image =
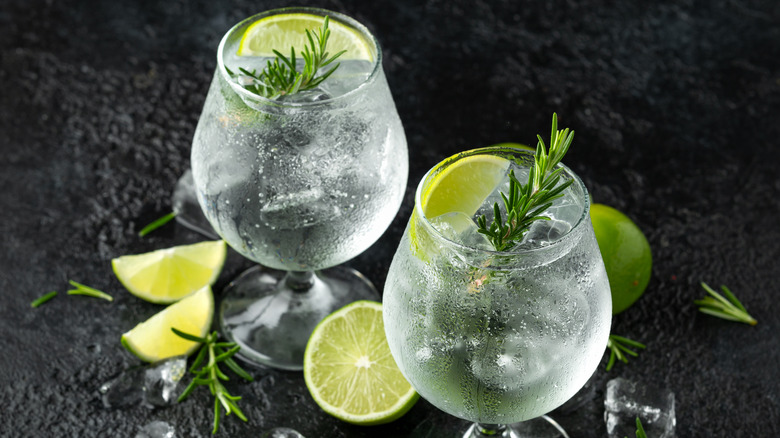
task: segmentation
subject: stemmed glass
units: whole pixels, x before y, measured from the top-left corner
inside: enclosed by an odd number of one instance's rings
[[[374,243],[391,223],[402,201],[408,174],[408,158],[404,132],[382,69],[382,53],[376,40],[362,24],[340,13],[310,8],[289,8],[264,12],[242,21],[228,31],[219,45],[216,69],[193,140],[191,166],[200,206],[215,231],[238,253],[261,264],[243,273],[226,288],[220,307],[220,324],[224,335],[241,346],[240,354],[253,362],[289,370],[301,370],[306,341],[318,322],[334,310],[356,299],[379,299],[374,286],[357,271],[338,265],[358,255]],[[237,55],[237,48],[247,28],[257,21],[278,14],[306,14],[329,18],[331,26],[345,26],[365,41],[371,59],[339,59],[340,67],[318,89],[276,99],[263,98],[241,86],[245,78],[235,77],[240,68],[263,70],[265,58]]]
[[[571,170],[563,166],[563,179],[574,181],[546,213],[552,220],[536,222],[519,246],[507,252],[496,252],[477,230],[477,225],[455,217],[427,217],[422,198],[435,196],[437,178],[462,161],[484,156],[505,158],[520,180],[533,162],[533,154],[519,149],[492,147],[465,152],[432,168],[417,187],[414,211],[390,267],[383,295],[384,324],[389,345],[400,370],[423,398],[447,413],[474,423],[464,423],[457,435],[465,437],[520,437],[521,422],[545,415],[568,400],[583,386],[596,369],[607,343],[611,319],[611,291],[589,217],[589,198],[584,184]],[[495,192],[476,214],[492,211]]]

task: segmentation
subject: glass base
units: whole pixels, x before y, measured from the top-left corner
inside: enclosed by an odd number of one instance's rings
[[[357,271],[341,266],[313,272],[287,272],[256,266],[243,273],[226,287],[220,307],[220,323],[222,334],[242,347],[237,355],[250,362],[284,370],[302,371],[304,351],[309,338],[316,325],[326,316],[345,305],[358,300],[380,300],[379,294],[370,281]]]
[[[204,215],[197,199],[197,195],[191,170],[188,169],[179,179],[177,182],[172,195],[172,205],[177,222],[189,229],[197,232],[211,239],[216,240],[220,239]]]
[[[427,419],[412,431],[410,438],[570,438],[565,430],[554,420],[546,415],[519,423],[498,426],[494,425],[480,425],[440,413],[442,414]]]

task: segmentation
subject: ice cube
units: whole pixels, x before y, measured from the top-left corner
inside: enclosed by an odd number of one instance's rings
[[[186,363],[186,357],[180,356],[173,358],[164,360],[152,365],[146,369],[144,387],[145,395],[144,400],[148,403],[154,406],[166,406],[175,402],[179,394],[184,388],[178,384],[186,373],[187,368]]]
[[[430,219],[430,222],[436,230],[440,232],[445,238],[468,247],[483,250],[494,250],[493,246],[485,235],[478,232],[478,226],[469,216],[462,212],[450,212]]]
[[[99,389],[104,407],[110,409],[132,407],[144,402],[151,406],[166,406],[173,403],[182,389],[178,384],[186,372],[186,357],[180,356],[148,365],[137,366],[129,368],[113,379],[103,384]]]
[[[269,430],[262,435],[262,438],[305,438],[302,434],[293,429],[285,427],[280,427]]]
[[[179,179],[176,184],[172,197],[173,210],[176,214],[176,220],[183,225],[212,239],[219,239],[219,238],[204,215],[202,210],[198,202],[191,170],[188,169]]]
[[[524,248],[536,248],[545,246],[561,238],[571,230],[572,226],[567,222],[554,219],[548,220],[538,220],[533,223],[530,228],[525,234],[520,244]]]
[[[261,218],[267,225],[281,230],[308,227],[324,221],[329,221],[341,214],[338,207],[329,202],[322,187],[317,186],[312,188],[296,192],[280,193],[274,196],[260,211]]]
[[[675,398],[673,392],[637,382],[631,382],[621,377],[608,381],[605,399],[605,420],[608,433],[610,438],[622,438],[635,435],[636,427],[636,417],[640,418],[644,429],[649,437],[660,438],[673,438],[676,421],[675,414]]]
[[[175,428],[166,422],[162,421],[154,421],[140,428],[135,438],[175,438]]]
[[[143,400],[144,394],[144,375],[146,370],[146,366],[135,366],[124,371],[114,378],[100,386],[99,390],[104,407],[108,409],[123,408],[137,405]]]

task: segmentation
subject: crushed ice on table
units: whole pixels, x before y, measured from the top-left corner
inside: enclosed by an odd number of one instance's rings
[[[185,356],[179,356],[153,364],[146,369],[144,386],[145,394],[145,401],[150,404],[156,406],[166,406],[174,403],[183,389],[179,384],[182,378],[186,373],[187,369]]]
[[[675,400],[674,393],[669,390],[657,388],[637,382],[631,382],[621,377],[608,381],[605,399],[605,420],[608,434],[610,438],[619,437],[634,436],[636,429],[636,418],[639,417],[648,437],[659,438],[671,438],[675,436],[674,430],[676,422],[675,413]]]
[[[280,427],[269,430],[262,435],[262,438],[305,438],[302,434],[293,429],[284,427]]]
[[[446,238],[450,240],[468,247],[484,250],[493,250],[494,248],[488,239],[484,234],[478,232],[478,226],[469,216],[464,213],[456,211],[443,214],[430,219],[430,224]]]
[[[179,384],[186,371],[186,357],[179,356],[148,365],[132,367],[124,371],[113,379],[103,384],[99,389],[104,407],[109,408],[123,408],[137,405],[142,402],[152,406],[166,406],[175,402],[179,394],[183,389]]]
[[[175,438],[175,428],[166,422],[162,421],[154,421],[140,428],[135,438]]]

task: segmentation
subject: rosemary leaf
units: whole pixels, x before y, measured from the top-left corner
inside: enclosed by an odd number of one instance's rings
[[[52,291],[38,298],[31,302],[31,307],[36,308],[43,304],[52,299],[58,294],[57,291]]]

